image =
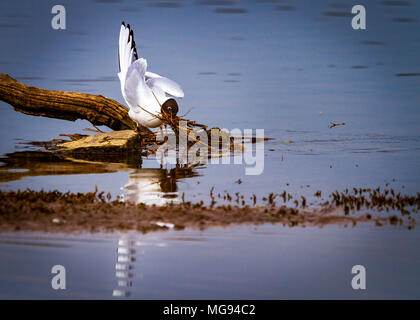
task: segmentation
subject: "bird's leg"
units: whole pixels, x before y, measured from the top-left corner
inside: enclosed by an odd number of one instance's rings
[[[144,147],[145,145],[144,140],[144,136],[151,135],[153,135],[153,132],[148,128],[140,124],[136,124],[135,132],[139,135],[141,143],[141,146]]]
[[[141,132],[149,134],[153,134],[153,133],[149,128],[144,126],[140,124],[137,124],[137,132]]]
[[[143,138],[141,134],[141,132],[137,124],[135,130],[135,131],[138,135],[140,139],[141,146],[142,148],[144,147],[144,143]]]
[[[163,138],[164,136],[163,131],[163,127],[164,126],[160,125],[159,128],[160,133]]]

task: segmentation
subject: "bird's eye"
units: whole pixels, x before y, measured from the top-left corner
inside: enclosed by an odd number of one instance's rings
[[[173,117],[177,114],[179,109],[177,103],[174,99],[168,99],[162,106],[162,112],[169,114]]]

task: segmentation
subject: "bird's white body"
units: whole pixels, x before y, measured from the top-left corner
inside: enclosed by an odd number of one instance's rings
[[[181,98],[184,96],[183,90],[176,82],[152,72],[147,72],[147,61],[143,58],[138,59],[133,33],[129,26],[123,23],[121,27],[119,39],[119,59],[120,71],[118,74],[121,84],[121,88],[122,94],[129,108],[129,115],[131,119],[141,126],[152,128],[160,126],[162,121],[158,118],[161,112],[161,105],[165,103],[171,96]]]

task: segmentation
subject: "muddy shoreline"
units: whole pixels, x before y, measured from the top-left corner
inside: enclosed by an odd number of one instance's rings
[[[274,203],[261,206],[245,206],[230,204],[205,206],[202,201],[198,203],[185,202],[163,206],[148,205],[117,201],[111,201],[111,196],[97,191],[86,193],[62,193],[58,191],[26,191],[0,191],[0,232],[28,231],[57,232],[71,233],[76,232],[99,232],[132,231],[144,233],[169,229],[181,230],[185,228],[192,228],[205,229],[210,227],[236,225],[244,224],[255,225],[270,223],[294,227],[316,226],[321,227],[329,225],[355,226],[359,223],[370,223],[377,226],[388,225],[395,225],[413,228],[415,224],[415,218],[411,216],[406,208],[398,215],[387,215],[372,208],[348,214],[348,200],[344,200],[345,204],[338,202],[337,197],[330,203],[317,207],[308,207],[304,204],[295,208],[278,205]],[[352,202],[359,200],[351,197]]]

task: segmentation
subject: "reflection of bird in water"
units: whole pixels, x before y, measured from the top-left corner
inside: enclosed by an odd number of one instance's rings
[[[164,205],[173,202],[175,203],[180,201],[177,183],[180,179],[195,177],[199,175],[192,167],[181,167],[179,166],[171,169],[152,168],[138,169],[129,175],[129,182],[122,188],[127,192],[123,196],[123,200],[135,203],[144,203],[150,205]]]
[[[164,205],[173,202],[180,202],[177,182],[182,179],[199,176],[194,167],[182,166],[179,165],[171,169],[153,168],[145,168],[137,169],[129,175],[129,181],[122,189],[126,191],[126,194],[122,196],[122,200],[137,203],[144,203],[150,205]],[[118,242],[117,255],[117,261],[115,265],[115,275],[117,279],[117,285],[111,294],[115,297],[127,297],[131,295],[132,280],[135,274],[134,269],[135,255],[141,254],[143,258],[144,251],[134,249],[138,244],[132,239],[122,234]],[[158,247],[165,244],[157,244]],[[141,277],[138,273],[136,278]]]

